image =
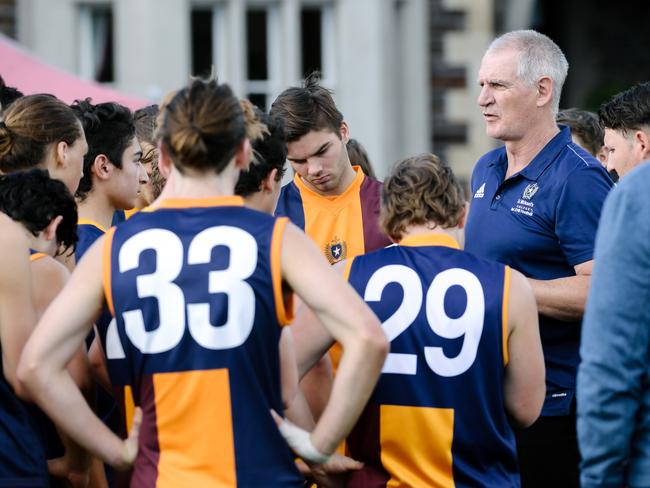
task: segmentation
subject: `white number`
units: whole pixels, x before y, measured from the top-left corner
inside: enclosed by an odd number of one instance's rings
[[[475,360],[483,328],[485,305],[483,289],[477,277],[469,271],[458,268],[444,270],[436,276],[427,291],[424,303],[428,325],[436,335],[446,339],[456,339],[464,336],[462,348],[458,355],[452,358],[446,356],[441,347],[424,347],[424,356],[427,364],[436,374],[447,377],[460,375],[469,369]],[[369,302],[381,301],[382,292],[389,283],[398,283],[403,289],[403,300],[398,308],[381,326],[391,342],[406,330],[417,318],[423,305],[423,291],[420,279],[415,271],[403,265],[388,265],[377,270],[368,281],[364,295],[364,299]],[[414,375],[417,371],[417,354],[391,353],[387,357],[382,372],[389,373]],[[459,286],[464,289],[467,297],[466,309],[459,318],[450,318],[445,311],[444,302],[446,294],[452,286]]]
[[[119,269],[121,273],[137,268],[141,252],[150,249],[155,250],[157,266],[155,272],[147,275],[139,275],[136,279],[138,298],[156,297],[159,309],[159,327],[150,331],[146,331],[142,311],[138,309],[123,313],[126,334],[134,345],[141,351],[148,354],[160,353],[171,349],[179,343],[185,330],[181,325],[185,323],[184,310],[184,296],[182,290],[173,281],[180,274],[183,264],[183,247],[179,238],[171,231],[160,229],[149,229],[133,236],[124,243],[119,252]]]
[[[228,297],[228,315],[225,325],[215,326],[210,323],[209,303],[189,304],[187,308],[189,330],[195,340],[205,348],[214,349],[234,348],[244,343],[252,329],[254,320],[255,298],[253,288],[244,280],[252,275],[256,268],[257,260],[250,257],[257,256],[257,243],[251,235],[239,228],[222,226],[207,229],[198,234],[190,244],[188,252],[188,264],[209,264],[212,250],[216,245],[224,245],[230,247],[230,265],[226,270],[209,272],[209,293],[225,293]]]
[[[245,280],[253,274],[257,265],[257,243],[251,235],[241,229],[227,226],[220,226],[206,229],[194,237],[188,248],[188,265],[210,263],[212,249],[217,246],[228,246],[230,253],[230,261],[227,269],[209,272],[209,293],[225,293],[228,298],[228,315],[225,325],[210,324],[210,305],[206,303],[187,304],[187,324],[192,338],[203,347],[211,349],[223,349],[236,347],[244,343],[251,331],[254,322],[255,300],[253,289]],[[136,279],[138,298],[154,297],[158,301],[159,325],[155,330],[146,331],[142,310],[138,309],[123,312],[126,333],[133,345],[142,352],[148,354],[162,353],[172,349],[181,341],[185,330],[185,316],[186,302],[182,289],[174,282],[181,273],[183,265],[183,243],[172,231],[160,229],[149,229],[131,237],[121,247],[118,258],[119,271],[123,273],[138,267],[140,255],[144,250],[153,250],[156,254],[156,269],[154,273],[139,275]],[[111,354],[116,359],[124,356],[116,325],[110,324],[107,336],[107,348],[111,345]]]
[[[426,304],[426,315],[429,325],[437,335],[447,339],[456,339],[464,335],[463,344],[461,350],[455,358],[448,358],[441,347],[424,347],[424,353],[427,364],[434,372],[442,376],[448,377],[460,375],[469,369],[475,360],[483,328],[485,305],[483,289],[477,277],[469,271],[458,268],[454,268],[439,273],[434,279],[427,293]],[[445,312],[444,303],[445,295],[450,288],[455,285],[460,286],[466,291],[467,303],[464,313],[456,319],[449,317]]]
[[[381,301],[382,292],[389,283],[398,283],[402,288],[404,293],[402,302],[394,314],[384,321],[382,325],[384,331],[391,342],[409,327],[418,315],[423,296],[422,287],[417,273],[408,267],[401,265],[388,265],[377,270],[368,281],[364,296],[364,301],[375,302]],[[415,375],[417,367],[417,356],[413,354],[389,353],[384,364],[382,372],[387,373],[406,374]]]

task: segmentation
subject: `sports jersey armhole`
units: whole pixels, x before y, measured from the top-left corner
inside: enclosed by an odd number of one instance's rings
[[[285,302],[282,286],[281,259],[281,250],[284,231],[289,219],[285,217],[281,217],[276,220],[273,231],[271,241],[270,263],[273,286],[273,293],[278,323],[283,326],[289,324],[293,319],[293,294],[290,295]]]
[[[502,306],[502,345],[504,365],[506,367],[509,361],[508,344],[508,310],[509,302],[510,280],[511,270],[509,266],[504,266],[504,284]]]
[[[30,262],[33,262],[46,257],[47,256],[49,256],[47,254],[40,252],[36,252],[30,255]]]
[[[113,302],[111,283],[111,259],[112,241],[116,227],[112,227],[106,232],[103,243],[102,264],[102,277],[104,293],[107,305],[114,318],[115,316],[115,312]]]
[[[343,272],[343,276],[344,280],[349,282],[349,280],[352,264],[354,260],[353,256],[346,261],[345,266]]]

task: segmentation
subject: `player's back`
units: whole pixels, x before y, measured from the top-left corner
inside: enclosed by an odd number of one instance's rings
[[[279,352],[280,323],[287,320],[281,293],[280,248],[285,221],[243,207],[237,196],[206,199],[166,200],[158,210],[140,213],[108,233],[110,252],[110,288],[106,296],[115,313],[116,324],[101,332],[113,383],[133,386],[134,401],[143,408],[143,422],[140,432],[140,450],[134,466],[132,486],[221,486],[302,486],[302,479],[295,467],[292,454],[277,429],[269,410],[283,411],[280,387]]]
[[[398,245],[355,258],[349,269],[349,280],[378,316],[391,343],[391,352],[387,358],[378,384],[359,421],[348,438],[348,446],[352,457],[365,463],[366,468],[352,476],[350,487],[414,486],[467,486],[519,486],[519,479],[514,438],[506,416],[503,387],[504,368],[507,361],[507,295],[510,268],[477,258],[460,250],[452,238],[440,233],[406,238]]]
[[[43,488],[49,485],[47,472],[46,457],[38,426],[30,412],[29,406],[21,401],[16,395],[4,375],[2,362],[0,360],[0,487],[12,487]],[[0,344],[0,355],[2,349]]]

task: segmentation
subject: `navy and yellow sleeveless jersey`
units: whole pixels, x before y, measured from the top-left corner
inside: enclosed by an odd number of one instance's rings
[[[277,216],[286,216],[312,239],[327,258],[331,264],[387,246],[391,243],[388,237],[380,230],[378,221],[380,208],[380,196],[382,183],[372,178],[365,176],[358,166],[353,166],[357,176],[343,194],[335,196],[323,196],[308,188],[297,174],[292,182],[282,188],[276,211]]]
[[[15,488],[13,487],[40,488],[49,486],[45,452],[38,424],[27,404],[21,401],[15,394],[13,389],[4,376],[3,365],[0,360],[0,488]],[[30,261],[46,256],[30,248]],[[0,358],[2,349],[0,343]]]
[[[379,382],[359,420],[347,440],[350,455],[365,464],[364,469],[352,475],[349,487],[500,487],[520,486],[514,436],[506,417],[503,388],[504,367],[507,362],[507,291],[509,287],[509,268],[477,258],[460,250],[453,238],[439,233],[406,238],[398,245],[355,258],[346,270],[349,281],[377,315],[391,343],[391,352],[385,362]]]
[[[143,409],[139,451],[133,470],[132,486],[161,488],[195,486],[248,486],[281,487],[302,486],[302,478],[296,469],[291,452],[270,415],[270,408],[282,413],[279,356],[280,325],[287,324],[291,307],[282,298],[280,260],[281,243],[286,221],[244,207],[240,197],[219,197],[203,199],[168,199],[156,209],[144,211],[108,232],[104,253],[104,277],[106,298],[116,320],[107,330],[100,330],[112,383],[131,386],[134,403]]]
[[[75,256],[76,262],[79,262],[81,258],[88,250],[97,239],[106,233],[107,229],[96,222],[88,219],[79,218],[77,228],[78,241],[75,247]]]
[[[49,486],[45,452],[41,435],[36,420],[26,404],[17,397],[4,375],[2,361],[0,361],[0,487],[5,488],[23,487],[28,488],[44,488]]]

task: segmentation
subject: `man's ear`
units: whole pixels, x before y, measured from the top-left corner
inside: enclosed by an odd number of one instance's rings
[[[544,76],[538,80],[536,87],[537,89],[537,99],[536,106],[539,107],[545,106],[547,104],[551,102],[553,91],[553,81],[549,76]]]
[[[275,187],[275,183],[278,170],[274,167],[269,173],[265,179],[261,182],[260,189],[261,191],[272,192]]]
[[[650,135],[646,131],[642,130],[636,130],[633,137],[635,145],[638,147],[640,154],[642,160],[647,160],[650,156]]]
[[[56,239],[56,231],[63,219],[62,215],[57,215],[59,216],[54,217],[47,226],[42,232],[42,234],[48,242]]]
[[[342,120],[339,132],[341,139],[345,145],[349,140],[349,128],[346,122]]]

